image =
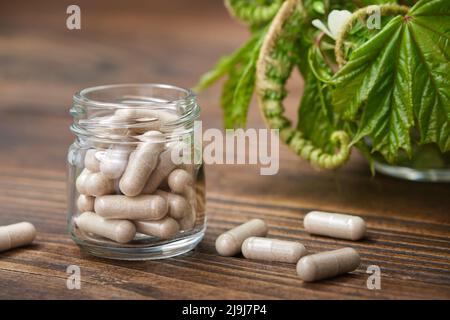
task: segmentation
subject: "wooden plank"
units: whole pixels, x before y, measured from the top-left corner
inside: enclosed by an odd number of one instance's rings
[[[64,4],[44,0],[38,13],[29,2],[2,3],[0,13],[0,182],[0,225],[26,220],[36,225],[39,235],[32,246],[0,253],[0,298],[59,299],[400,299],[450,299],[450,201],[448,185],[407,182],[378,175],[371,177],[366,162],[355,152],[347,166],[337,171],[317,171],[291,153],[285,146],[281,146],[279,174],[272,176],[260,176],[258,166],[206,165],[208,228],[204,239],[195,250],[187,254],[162,261],[139,262],[111,261],[89,256],[79,250],[66,232],[66,150],[74,138],[69,129],[71,121],[68,111],[73,93],[83,87],[97,84],[152,81],[172,83],[188,87],[223,54],[231,51],[247,38],[246,30],[228,17],[221,3],[205,0],[192,2],[174,1],[169,5],[163,2],[131,1],[109,1],[107,5],[79,0],[85,20],[82,32],[68,32],[64,25]],[[255,216],[265,219],[270,227],[269,236],[302,242],[312,253],[351,245],[361,253],[362,265],[350,274],[313,284],[303,283],[296,275],[294,265],[251,261],[241,257],[220,257],[215,253],[214,242],[219,234]],[[303,215],[314,209],[360,214],[367,222],[369,230],[367,240],[352,242],[309,235],[302,228]],[[219,85],[200,95],[204,128],[220,127],[222,123],[218,102]],[[382,267],[382,290],[368,290],[366,268],[372,264]],[[80,265],[82,277],[82,290],[67,290],[68,265]],[[288,106],[296,105],[302,82],[297,76],[289,86],[291,94],[287,100]],[[248,119],[251,127],[264,127],[254,103]],[[295,107],[287,112],[295,117]]]

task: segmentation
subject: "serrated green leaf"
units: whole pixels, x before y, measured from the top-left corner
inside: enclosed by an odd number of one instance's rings
[[[417,3],[407,16],[398,16],[393,19],[377,34],[354,51],[351,55],[349,61],[333,78],[334,85],[333,98],[336,108],[340,112],[349,120],[358,123],[358,130],[354,138],[354,144],[366,136],[371,139],[372,151],[379,151],[389,162],[394,162],[402,149],[409,153],[411,152],[411,129],[417,121],[420,133],[420,142],[425,143],[433,142],[438,144],[443,152],[450,150],[450,81],[448,76],[450,72],[450,1],[436,0],[425,0]]]
[[[215,66],[201,77],[197,85],[192,89],[196,92],[200,92],[211,85],[223,76],[227,74],[235,65],[241,62],[247,56],[253,52],[255,46],[259,42],[262,34],[258,32],[246,43],[238,49],[231,54],[226,56],[222,57]]]
[[[227,122],[231,124],[231,127],[240,127],[245,126],[249,106],[252,98],[255,85],[256,60],[257,59],[253,58],[248,61],[247,65],[243,69],[243,71],[236,86],[233,96],[232,105],[233,107],[230,115],[231,119]],[[229,128],[230,126],[226,127]]]
[[[226,115],[225,124],[226,122],[226,128],[245,127],[249,107],[255,86],[256,74],[256,65],[261,45],[262,45],[263,37],[261,37],[253,49],[251,53],[243,63],[242,69],[238,76],[240,76],[234,88],[233,96],[231,105],[226,108],[230,108],[230,112]]]
[[[233,104],[234,93],[240,78],[242,74],[242,68],[236,66],[229,70],[228,77],[223,86],[222,91],[220,102],[224,115],[224,128],[232,128],[233,126],[232,120]]]
[[[329,67],[325,64],[323,57],[318,47],[314,45],[309,50],[308,58],[310,70],[304,71],[303,76],[305,80],[303,95],[298,113],[298,122],[297,126],[307,139],[311,140],[315,145],[330,153],[334,152],[335,146],[331,143],[330,138],[333,132],[337,130],[337,120],[331,105],[331,96],[329,88],[318,79],[329,78],[331,71]]]
[[[331,97],[328,89],[321,87],[323,86],[311,73],[305,82],[304,89],[298,116],[299,121],[297,127],[303,133],[305,137],[313,142],[313,144],[323,149],[327,152],[333,152],[335,147],[330,141],[330,138],[335,129],[333,121],[329,119],[330,115],[325,110],[330,107]]]

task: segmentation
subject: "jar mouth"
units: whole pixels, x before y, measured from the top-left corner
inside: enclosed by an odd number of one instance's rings
[[[170,137],[177,133],[190,131],[194,122],[199,116],[200,111],[196,101],[196,97],[192,90],[166,84],[118,84],[98,86],[82,89],[73,96],[73,105],[69,112],[75,118],[70,130],[79,137],[94,140],[121,142],[131,142],[139,140],[123,133],[147,127],[153,127],[157,118],[149,116],[123,119],[123,112],[141,114],[143,110],[152,113],[164,112],[171,115],[161,125],[158,130]],[[107,121],[115,116],[115,121]]]
[[[83,89],[76,93],[73,98],[73,102],[79,104],[85,104],[92,108],[103,109],[112,109],[127,108],[131,106],[134,108],[146,108],[150,105],[158,105],[165,106],[185,104],[195,100],[196,96],[192,90],[172,85],[153,83],[144,84],[136,83],[129,83],[127,84],[116,84],[91,87]],[[127,94],[122,94],[127,92]]]

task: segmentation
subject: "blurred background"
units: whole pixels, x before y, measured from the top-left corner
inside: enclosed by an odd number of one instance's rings
[[[221,0],[160,0],[98,1],[80,0],[75,3],[81,7],[81,30],[68,30],[66,26],[66,9],[73,1],[0,1],[0,171],[7,172],[12,168],[39,170],[49,169],[64,175],[67,149],[74,138],[69,129],[72,120],[69,113],[73,94],[82,88],[105,84],[136,82],[152,82],[165,83],[192,88],[200,76],[214,65],[221,55],[231,53],[249,37],[246,27],[231,19]],[[333,209],[337,205],[352,212],[366,212],[371,210],[381,213],[397,209],[399,215],[405,207],[426,219],[429,207],[434,207],[439,212],[444,212],[448,202],[442,202],[443,189],[432,185],[417,184],[411,189],[412,183],[388,178],[378,175],[372,180],[366,161],[354,151],[349,164],[337,171],[318,172],[281,144],[279,175],[273,176],[260,176],[258,166],[215,166],[214,170],[207,170],[208,191],[212,194],[227,193],[232,196],[263,196],[266,201],[284,200],[307,206],[322,203],[322,209]],[[199,94],[204,128],[222,128],[222,112],[219,105],[221,83]],[[295,122],[298,102],[302,89],[302,79],[296,73],[288,83],[287,114]],[[250,109],[248,127],[265,127],[254,100]],[[400,200],[409,197],[410,204]],[[237,182],[241,192],[235,192]],[[391,203],[380,203],[380,198]]]
[[[65,149],[73,138],[69,130],[71,119],[68,112],[73,94],[82,88],[104,84],[135,82],[154,82],[174,84],[185,87],[192,87],[202,72],[211,67],[220,55],[233,49],[247,37],[245,28],[233,23],[219,0],[119,1],[76,1],[81,9],[81,30],[67,30],[66,25],[66,10],[72,1],[19,1],[0,1],[0,160],[3,164],[20,162],[24,166],[65,167]],[[217,92],[210,91],[205,94],[206,107],[216,114],[220,125],[220,111],[217,107]],[[61,150],[53,147],[55,154],[44,154],[42,147],[50,144],[61,146]]]

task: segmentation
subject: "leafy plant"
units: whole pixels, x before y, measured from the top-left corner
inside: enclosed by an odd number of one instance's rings
[[[396,163],[412,155],[413,145],[436,144],[442,153],[450,151],[450,0],[391,1],[381,0],[288,0],[284,1],[254,0],[225,0],[226,5],[235,18],[247,24],[252,35],[249,41],[232,54],[221,59],[215,67],[201,78],[196,90],[202,90],[223,76],[229,76],[223,88],[221,101],[226,128],[245,126],[248,109],[254,91],[269,126],[280,129],[280,137],[298,154],[316,166],[324,168],[335,168],[346,162],[351,147],[356,147],[370,159],[375,155],[383,157],[388,163]],[[282,101],[287,93],[284,86],[294,68],[298,68],[304,79],[304,90],[298,113],[299,120],[295,129],[283,115],[284,109]],[[368,28],[375,9],[380,15],[378,28]],[[322,23],[328,15],[330,28],[342,22],[337,31],[330,30]],[[332,10],[351,10],[353,14]]]

